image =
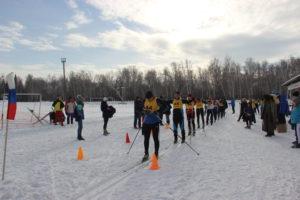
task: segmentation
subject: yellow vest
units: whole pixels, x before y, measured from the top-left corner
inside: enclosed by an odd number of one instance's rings
[[[144,109],[146,110],[150,110],[148,111],[154,112],[160,109],[159,108],[159,107],[156,100],[156,97],[154,97],[150,99],[146,99],[144,105]]]
[[[197,109],[204,108],[204,105],[202,101],[197,101],[196,103],[196,107]]]
[[[183,104],[181,99],[174,99],[173,102],[173,109],[182,109],[183,108]]]
[[[57,102],[54,107],[54,111],[57,112],[58,111],[62,111],[61,106],[61,102]]]

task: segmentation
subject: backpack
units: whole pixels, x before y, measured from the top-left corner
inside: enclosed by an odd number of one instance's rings
[[[108,114],[108,117],[111,118],[112,118],[116,111],[116,109],[112,106],[108,106],[107,110]]]

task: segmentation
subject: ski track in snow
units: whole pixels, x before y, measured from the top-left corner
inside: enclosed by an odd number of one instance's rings
[[[140,161],[143,155],[143,135],[139,135],[129,155],[126,154],[129,147],[125,142],[125,133],[128,132],[132,141],[137,131],[132,128],[133,118],[133,103],[113,105],[118,109],[115,117],[109,121],[109,130],[112,134],[106,137],[101,134],[103,124],[98,103],[87,103],[85,109],[86,118],[83,125],[83,136],[87,141],[81,142],[76,140],[77,124],[62,127],[58,126],[38,125],[21,129],[10,130],[8,144],[7,164],[5,181],[0,183],[0,200],[37,199],[41,200],[48,199],[62,200],[67,199],[107,199],[112,200],[137,199],[150,200],[154,199],[165,200],[211,200],[295,200],[300,199],[300,150],[290,148],[294,135],[291,129],[288,134],[278,134],[271,138],[265,138],[261,128],[261,119],[249,130],[244,128],[245,124],[237,121],[238,114],[232,115],[228,108],[226,118],[217,121],[215,125],[206,127],[204,133],[202,129],[197,129],[196,137],[192,137],[191,144],[201,154],[197,156],[186,144],[172,145],[173,137],[171,131],[161,126],[160,138],[161,142],[161,158],[159,162],[161,169],[157,171],[150,171],[147,166],[143,165],[124,171]],[[76,154],[79,146],[83,147],[85,157],[83,161],[76,161]],[[52,103],[44,102],[42,113],[46,113]],[[2,166],[3,137],[1,137],[1,156],[0,165]],[[150,151],[153,152],[153,142],[151,138]],[[186,141],[191,142],[188,136]],[[22,102],[17,105],[22,107]]]

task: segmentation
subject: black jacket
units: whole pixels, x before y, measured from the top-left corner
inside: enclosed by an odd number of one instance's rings
[[[103,116],[102,114],[103,118],[109,118],[108,106],[107,102],[103,101],[101,103],[101,110],[103,114]]]
[[[144,105],[143,101],[139,100],[135,100],[134,103],[134,111],[135,115],[141,115],[143,112]]]

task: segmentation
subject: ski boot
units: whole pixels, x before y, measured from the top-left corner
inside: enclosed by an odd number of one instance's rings
[[[148,159],[149,161],[149,154],[145,154],[142,159],[142,163],[147,161]]]
[[[300,144],[295,144],[290,148],[300,148]]]
[[[174,136],[174,144],[177,144],[178,141],[178,137],[176,133]]]
[[[185,131],[183,129],[182,133],[182,137],[181,140],[182,138],[181,143],[185,143]]]
[[[109,135],[109,133],[106,129],[105,131],[104,129],[103,134],[105,136]]]
[[[197,131],[193,130],[193,136],[195,136],[196,132]]]

